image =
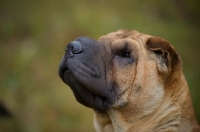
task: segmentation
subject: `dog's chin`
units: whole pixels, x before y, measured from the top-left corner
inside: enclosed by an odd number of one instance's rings
[[[76,79],[79,78],[83,78],[80,72],[78,77],[74,75],[73,71],[71,71],[67,68],[66,67],[63,71],[63,76],[61,77],[64,82],[70,87],[73,92],[75,97],[77,101],[85,106],[89,107],[96,110],[101,111],[103,112],[107,110],[111,107],[112,102],[111,95],[109,98],[107,95],[103,96],[99,94],[96,91],[94,94],[95,89],[93,90],[91,90],[91,88],[86,87],[91,85],[87,83],[89,82],[79,82],[81,81]],[[94,81],[93,83],[95,83]]]

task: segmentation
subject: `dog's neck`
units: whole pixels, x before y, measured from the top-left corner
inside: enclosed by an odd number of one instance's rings
[[[95,124],[96,130],[99,130],[96,132],[127,132],[131,131],[142,132],[146,132],[150,131],[155,132],[160,130],[164,128],[168,128],[169,130],[169,126],[177,126],[174,128],[172,127],[171,130],[177,131],[177,127],[180,123],[180,117],[181,115],[179,110],[178,107],[171,107],[170,104],[166,104],[169,106],[167,108],[163,107],[160,109],[156,111],[156,110],[150,114],[149,115],[139,114],[133,113],[132,115],[124,114],[120,111],[116,109],[111,111],[107,114],[105,113],[103,114],[95,113],[95,119],[97,124]],[[98,117],[97,119],[96,117],[97,115]],[[168,116],[169,114],[170,116],[170,117]]]
[[[189,124],[193,118],[194,113],[188,109],[191,109],[192,105],[187,84],[179,84],[176,86],[183,86],[177,90],[180,90],[178,91],[172,90],[168,90],[170,91],[174,91],[169,94],[165,95],[176,94],[175,98],[168,97],[164,97],[163,99],[158,106],[150,113],[149,113],[145,111],[137,110],[133,110],[125,108],[124,110],[122,109],[112,109],[109,111],[105,113],[95,112],[95,127],[97,131],[98,132],[130,132],[128,131],[144,132],[153,131],[151,132],[168,131],[174,131],[185,132],[192,131],[193,128],[191,126],[194,124],[194,128],[197,124],[196,120],[192,121],[193,124]],[[188,117],[182,117],[182,115],[188,115]],[[126,111],[130,111],[128,115]],[[185,80],[184,76],[181,78]],[[185,126],[180,128],[179,127],[179,126]],[[166,92],[168,92],[168,91],[167,89]]]

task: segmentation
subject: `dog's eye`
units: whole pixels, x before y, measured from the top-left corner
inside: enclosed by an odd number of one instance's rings
[[[125,52],[123,53],[119,53],[115,55],[115,61],[116,59],[118,63],[123,64],[132,64],[134,61],[134,57],[130,55],[132,54],[129,52]]]
[[[131,58],[131,53],[127,51],[121,51],[117,53],[114,54],[117,56],[121,58],[121,59],[125,58],[123,59],[127,59]]]
[[[130,52],[124,52],[126,53],[122,54],[122,57],[125,58],[130,58]]]

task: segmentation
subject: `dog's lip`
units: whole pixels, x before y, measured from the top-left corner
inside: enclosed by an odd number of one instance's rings
[[[59,74],[60,78],[64,81],[64,76],[67,71],[68,71],[70,70],[66,67],[61,67],[59,70]]]
[[[62,69],[62,73],[63,75],[68,71],[70,70],[66,67]]]
[[[64,75],[65,72],[69,70],[66,66],[63,70],[62,68],[62,72]]]

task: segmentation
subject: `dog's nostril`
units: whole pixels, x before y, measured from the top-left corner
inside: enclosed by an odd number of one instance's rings
[[[74,41],[70,43],[68,48],[66,48],[67,51],[69,47],[71,51],[73,54],[80,54],[78,53],[82,52],[82,47],[80,42],[78,41]]]

